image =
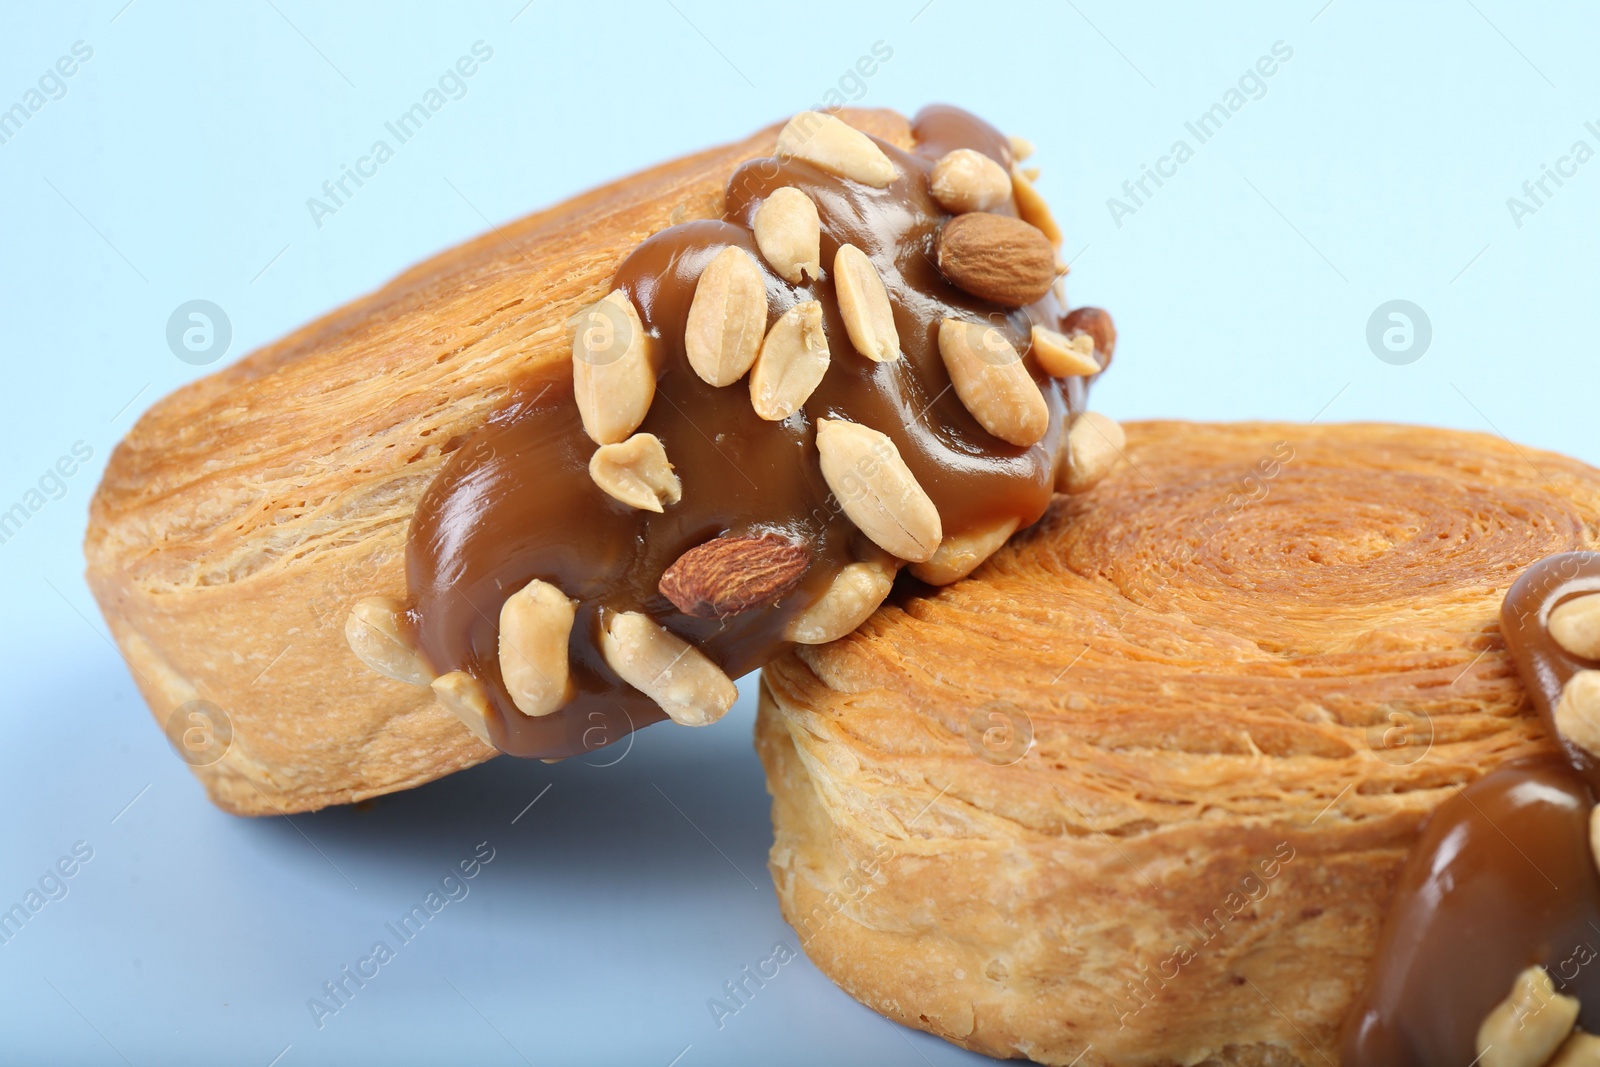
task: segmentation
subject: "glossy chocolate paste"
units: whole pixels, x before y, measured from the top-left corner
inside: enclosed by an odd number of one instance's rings
[[[1345,1024],[1341,1062],[1349,1067],[1432,1067],[1476,1061],[1476,1034],[1486,1015],[1509,994],[1516,975],[1535,964],[1544,966],[1558,991],[1580,1000],[1579,1029],[1600,1034],[1600,881],[1587,832],[1597,784],[1595,760],[1563,739],[1561,755],[1509,763],[1463,789],[1430,817],[1402,872],[1367,987]],[[1577,671],[1597,666],[1566,653],[1548,633],[1549,612],[1574,596],[1600,591],[1600,552],[1553,555],[1528,569],[1509,592],[1502,607],[1501,630],[1531,700],[1551,736],[1558,737],[1552,715],[1567,680]]]
[[[913,152],[876,142],[901,173],[881,190],[834,176],[798,158],[753,160],[738,168],[727,185],[724,217],[673,226],[647,239],[620,265],[612,286],[631,298],[652,340],[656,397],[639,431],[659,437],[682,482],[682,501],[659,514],[628,508],[594,486],[586,466],[595,446],[582,430],[567,362],[530,377],[452,456],[422,501],[412,523],[408,546],[409,620],[434,671],[466,670],[490,695],[489,733],[496,747],[519,756],[554,758],[592,751],[665,716],[656,704],[612,673],[597,648],[601,609],[643,612],[694,645],[736,679],[783,649],[785,624],[824,594],[839,569],[852,562],[855,531],[823,480],[813,434],[819,418],[844,418],[886,433],[939,511],[947,538],[1016,517],[1024,527],[1044,514],[1064,453],[1064,421],[1085,406],[1086,379],[1051,379],[1030,354],[1025,362],[1050,408],[1049,432],[1033,447],[1014,447],[986,433],[953,392],[936,343],[939,322],[951,315],[995,325],[1019,352],[1029,352],[1031,326],[1094,334],[1102,370],[1115,344],[1108,317],[1093,308],[1067,313],[1054,292],[1026,308],[1008,309],[969,295],[946,281],[934,262],[939,227],[950,218],[930,196],[928,176],[934,161],[955,148],[973,148],[1011,169],[1008,141],[987,123],[952,107],[929,107],[915,119]],[[763,273],[770,323],[798,302],[820,300],[832,362],[805,406],[780,423],[755,415],[746,380],[716,389],[696,376],[683,350],[685,321],[700,273],[717,253],[731,244],[749,251]],[[718,620],[683,615],[657,590],[661,573],[685,551],[719,536],[773,533],[809,546],[812,560],[800,584],[776,603]],[[497,619],[504,600],[536,577],[580,601],[569,647],[575,697],[558,712],[534,719],[516,711],[499,676]],[[876,364],[852,348],[829,274],[836,250],[847,242],[866,252],[888,288],[904,357]],[[750,224],[763,198],[782,186],[797,186],[816,203],[821,221],[821,278],[794,286],[774,273],[757,250]],[[1011,199],[991,211],[1016,216]]]

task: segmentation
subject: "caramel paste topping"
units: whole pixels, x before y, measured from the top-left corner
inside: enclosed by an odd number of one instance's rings
[[[936,264],[939,230],[951,217],[929,193],[932,164],[954,148],[975,149],[1009,171],[1013,163],[1007,140],[988,124],[952,107],[930,107],[917,115],[912,153],[874,140],[899,173],[882,188],[835,175],[797,155],[748,161],[728,181],[724,217],[676,225],[644,240],[616,272],[612,288],[632,302],[643,324],[655,377],[655,396],[637,432],[658,437],[681,482],[681,499],[656,512],[629,507],[598,489],[588,469],[597,445],[584,433],[568,364],[532,377],[450,458],[413,518],[408,544],[409,626],[436,673],[464,671],[482,684],[488,698],[487,730],[495,747],[518,756],[556,758],[591,751],[666,716],[661,707],[616,674],[602,656],[600,631],[608,612],[641,612],[696,647],[732,678],[757,668],[786,646],[785,625],[820,598],[841,569],[873,551],[830,493],[819,463],[816,436],[819,419],[847,420],[886,434],[937,509],[946,538],[1014,519],[1024,527],[1044,514],[1065,455],[1065,422],[1085,405],[1087,377],[1051,378],[1030,350],[1031,327],[1095,336],[1094,358],[1104,369],[1115,341],[1107,316],[1093,308],[1067,314],[1058,286],[1031,305],[1013,309],[975,297],[949,283]],[[685,351],[685,324],[703,269],[729,246],[748,251],[765,287],[767,326],[798,303],[818,300],[832,363],[808,400],[783,421],[765,421],[754,412],[748,380],[714,388],[696,374]],[[1038,443],[1019,448],[986,432],[953,390],[937,341],[946,316],[994,326],[1020,354],[1048,409],[1048,428]],[[664,571],[688,550],[725,536],[803,545],[802,574],[775,602],[710,619],[683,613],[658,588]],[[498,662],[499,616],[505,600],[535,578],[551,584],[577,603],[568,647],[572,695],[559,710],[536,718],[516,710]],[[863,251],[885,283],[903,355],[877,363],[852,347],[832,276],[836,253],[846,243]],[[814,201],[821,227],[820,277],[787,282],[763,258],[750,227],[766,197],[787,185]],[[1016,199],[1007,197],[987,211],[1017,217]]]
[[[1509,763],[1460,791],[1431,816],[1401,875],[1367,987],[1346,1021],[1341,1062],[1362,1067],[1429,1067],[1476,1062],[1478,1029],[1488,1014],[1509,995],[1515,976],[1530,966],[1543,966],[1558,992],[1580,1001],[1579,1029],[1600,1034],[1600,881],[1588,837],[1597,781],[1595,759],[1564,738],[1561,755]],[[1509,592],[1502,607],[1501,629],[1530,698],[1552,737],[1559,737],[1552,715],[1567,682],[1576,672],[1598,666],[1564,651],[1548,631],[1551,611],[1576,596],[1600,591],[1600,553],[1554,555],[1529,568]]]

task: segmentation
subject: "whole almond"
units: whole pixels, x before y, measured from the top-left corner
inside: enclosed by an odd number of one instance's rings
[[[727,246],[710,261],[698,280],[685,325],[685,352],[695,373],[709,384],[720,388],[739,380],[753,363],[766,330],[768,310],[764,282],[754,258],[742,248]]]
[[[1020,219],[982,212],[971,212],[957,216],[945,224],[938,239],[938,267],[953,284],[972,295],[1009,307],[1021,307],[1041,299],[1049,291],[1056,277],[1054,248],[1042,232]]]
[[[1095,348],[1099,355],[1108,365],[1114,353],[1117,339],[1117,332],[1110,314],[1099,307],[1083,306],[1074,309],[1068,313],[1062,323],[1062,331],[1069,336],[1081,331],[1094,339]]]
[[[772,533],[757,536],[720,537],[688,550],[664,571],[659,581],[659,591],[683,613],[699,618],[721,618],[772,604],[796,587],[812,562],[809,547]]]

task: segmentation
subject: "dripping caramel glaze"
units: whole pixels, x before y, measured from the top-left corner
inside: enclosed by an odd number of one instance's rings
[[[1461,790],[1430,817],[1401,874],[1366,989],[1345,1022],[1341,1060],[1348,1067],[1431,1067],[1475,1062],[1477,1031],[1485,1016],[1509,994],[1515,976],[1530,965],[1543,965],[1560,993],[1576,997],[1581,1005],[1578,1027],[1600,1034],[1600,881],[1589,842],[1589,821],[1598,782],[1594,759],[1564,740],[1560,755],[1509,763]],[[1501,611],[1501,630],[1530,699],[1552,737],[1557,735],[1551,714],[1570,676],[1595,664],[1570,656],[1548,634],[1549,613],[1566,599],[1600,590],[1600,553],[1580,552],[1551,556],[1528,569],[1507,594]]]
[[[953,392],[935,338],[946,315],[994,325],[1019,352],[1029,352],[1031,326],[1095,334],[1102,369],[1111,354],[1103,312],[1083,308],[1069,316],[1053,293],[1025,308],[1007,309],[964,293],[943,279],[934,260],[939,228],[949,217],[930,196],[928,174],[937,158],[956,148],[975,148],[1010,169],[1008,142],[989,124],[955,108],[935,106],[918,113],[911,153],[876,141],[901,172],[887,188],[873,188],[832,175],[798,158],[751,160],[727,182],[724,218],[683,223],[650,236],[620,265],[612,285],[632,299],[652,343],[656,396],[639,432],[657,435],[682,482],[683,500],[659,514],[635,510],[608,497],[591,482],[586,466],[595,446],[582,430],[565,361],[530,377],[452,456],[418,507],[408,540],[409,620],[435,672],[466,671],[484,684],[490,699],[489,734],[497,748],[518,756],[556,758],[591,751],[666,716],[652,700],[625,684],[603,661],[598,645],[601,609],[643,612],[703,651],[733,678],[757,668],[784,647],[785,624],[824,594],[838,570],[854,561],[852,539],[857,536],[823,481],[814,436],[819,418],[847,419],[887,434],[938,509],[947,538],[1011,518],[1030,525],[1045,512],[1063,453],[1064,421],[1085,406],[1086,380],[1049,378],[1030,354],[1025,361],[1051,412],[1048,433],[1033,447],[1011,446],[984,431]],[[821,302],[832,365],[804,407],[782,422],[764,422],[752,408],[747,379],[718,389],[700,380],[688,363],[683,344],[685,321],[700,273],[717,253],[731,244],[749,252],[763,272],[770,323],[798,302]],[[807,544],[813,559],[800,584],[774,604],[718,620],[680,614],[656,587],[662,572],[685,551],[718,536],[770,533]],[[499,677],[497,620],[504,600],[535,578],[552,583],[580,602],[569,642],[575,697],[560,711],[534,719],[516,711]],[[836,250],[848,242],[867,254],[888,288],[904,356],[877,364],[852,348],[829,275]],[[816,202],[821,220],[821,277],[795,286],[780,278],[759,254],[749,225],[763,198],[782,186],[796,186]],[[1017,214],[1010,200],[993,212]]]

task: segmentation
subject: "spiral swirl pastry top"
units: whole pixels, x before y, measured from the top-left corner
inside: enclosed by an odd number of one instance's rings
[[[1394,879],[1422,820],[1460,788],[1506,760],[1554,750],[1526,699],[1497,627],[1501,597],[1533,561],[1600,543],[1600,471],[1480,435],[1391,426],[1132,424],[1124,466],[1091,493],[1065,499],[963,584],[902,592],[860,631],[828,647],[799,649],[766,668],[758,737],[775,797],[774,871],[784,908],[814,961],[854,994],[886,1013],[981,1051],[1067,1064],[1093,1044],[1080,1063],[1323,1063],[1369,963]]]

